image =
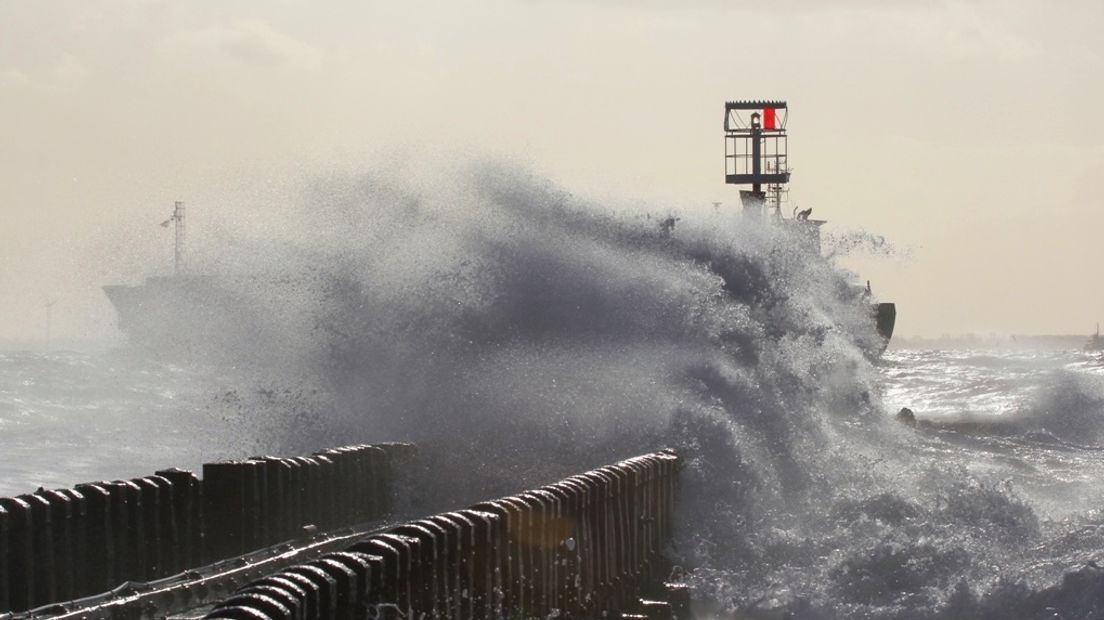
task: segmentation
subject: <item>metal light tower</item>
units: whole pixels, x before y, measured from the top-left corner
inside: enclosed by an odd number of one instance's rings
[[[184,244],[185,242],[185,207],[183,201],[175,201],[173,214],[170,218],[161,223],[161,227],[166,227],[171,223],[175,224],[174,274],[179,276],[184,272],[185,266]]]
[[[730,101],[725,104],[724,130],[725,134],[725,180],[727,184],[742,185],[751,185],[751,190],[740,190],[742,204],[746,213],[761,216],[768,202],[763,186],[769,186],[773,203],[768,205],[780,216],[781,198],[791,175],[787,160],[787,142],[786,123],[789,115],[786,101]]]

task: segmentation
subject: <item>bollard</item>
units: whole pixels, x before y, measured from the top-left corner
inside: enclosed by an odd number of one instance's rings
[[[631,591],[635,580],[635,551],[632,547],[634,542],[635,530],[633,525],[637,520],[632,513],[632,505],[631,496],[633,492],[632,470],[622,461],[610,467],[617,480],[614,493],[616,504],[616,517],[621,541],[619,545],[621,550],[620,559],[621,566],[618,575],[620,582],[617,590],[619,607],[623,608],[631,606],[635,607],[638,600],[636,593]]]
[[[337,507],[342,499],[336,489],[336,472],[334,461],[326,455],[314,454],[310,458],[317,462],[318,474],[317,524],[321,529],[328,530],[353,525],[346,521],[336,518],[338,511]]]
[[[137,574],[133,578],[145,580],[155,579],[161,575],[164,547],[161,517],[160,486],[148,478],[136,478],[129,481],[136,486],[141,498],[141,510],[140,515],[144,537],[144,562],[141,572]]]
[[[0,509],[4,513],[0,529],[0,544],[5,552],[3,556],[6,563],[6,571],[0,571],[0,594],[4,594],[0,611],[25,611],[32,607],[34,584],[34,571],[32,537],[33,525],[31,506],[26,502],[17,498],[0,498]]]
[[[52,517],[49,503],[45,498],[35,495],[21,495],[16,498],[25,501],[30,507],[31,525],[28,538],[32,548],[32,558],[31,563],[34,581],[34,586],[30,603],[33,608],[56,600],[56,575],[54,559]]]
[[[58,491],[70,500],[71,510],[70,539],[70,559],[73,575],[72,598],[78,598],[98,591],[90,585],[92,578],[91,572],[88,567],[90,555],[88,546],[93,542],[89,537],[89,504],[87,498],[79,491],[75,489],[62,489]]]
[[[175,567],[169,570],[174,572],[201,564],[202,526],[200,515],[200,483],[193,472],[176,468],[156,471],[156,476],[165,479],[170,485],[169,489],[172,499],[172,522],[174,526],[175,544]]]
[[[665,478],[666,482],[664,495],[665,501],[664,511],[667,516],[665,520],[666,525],[663,534],[665,539],[670,537],[673,532],[673,522],[678,492],[678,472],[681,463],[674,451],[669,451],[667,471]]]
[[[115,543],[116,559],[115,575],[118,582],[134,579],[138,579],[144,562],[144,545],[141,516],[140,494],[131,482],[115,481],[108,484],[107,488],[111,494],[112,528]]]
[[[355,522],[362,523],[382,515],[382,511],[378,510],[382,503],[382,496],[378,497],[377,489],[382,482],[381,476],[383,475],[382,464],[382,451],[370,446],[361,445],[348,447],[348,455],[352,477],[350,483],[353,491],[352,496],[352,517]]]
[[[662,554],[662,547],[663,539],[662,532],[665,525],[665,516],[662,509],[663,505],[664,467],[664,455],[650,455],[645,460],[650,465],[646,475],[645,497],[647,502],[646,509],[647,516],[645,522],[648,537],[645,544],[647,556],[647,568],[644,574],[647,583],[657,583],[668,575],[670,567]]]
[[[146,503],[152,500],[148,485],[140,484],[135,480],[118,480],[114,482],[123,490],[126,496],[126,523],[125,528],[127,535],[127,568],[120,576],[125,580],[144,580],[150,578],[150,567],[156,565],[158,553],[156,541],[156,533],[149,529],[156,526],[156,520],[151,515],[151,511]]]
[[[340,506],[340,512],[344,521],[351,524],[363,523],[369,519],[365,507],[369,504],[370,484],[372,483],[371,474],[367,466],[367,452],[360,448],[346,447],[331,451],[327,451],[327,456],[334,460],[338,467],[341,492],[348,498]]]
[[[606,468],[595,470],[594,474],[602,479],[602,496],[599,508],[602,522],[603,538],[603,559],[605,564],[604,589],[599,592],[599,604],[601,608],[619,611],[619,604],[612,600],[620,588],[621,559],[620,555],[621,545],[617,505],[615,494],[617,482],[616,476]]]
[[[353,482],[356,497],[355,514],[357,522],[363,522],[382,517],[385,512],[385,493],[383,489],[385,482],[384,478],[387,474],[386,467],[386,455],[382,449],[373,446],[362,445],[351,448],[355,478]]]
[[[250,461],[258,463],[261,471],[264,503],[261,518],[263,528],[266,533],[267,545],[296,537],[295,526],[289,518],[288,490],[290,466],[281,458],[269,456],[251,457]]]
[[[116,585],[115,560],[115,537],[112,531],[111,495],[103,483],[87,483],[77,485],[76,490],[83,496],[85,506],[83,534],[85,540],[83,552],[77,557],[78,571],[85,573],[84,589],[78,596],[107,591]]]
[[[605,470],[595,470],[585,475],[594,482],[595,490],[594,518],[596,530],[598,562],[600,567],[600,577],[591,602],[593,607],[603,609],[608,605],[608,600],[619,584],[616,577],[618,568],[615,545],[617,544],[613,515],[612,497],[613,489],[613,477]]]
[[[636,597],[626,592],[632,582],[632,564],[631,560],[632,552],[630,548],[632,542],[629,509],[628,505],[629,485],[626,471],[617,465],[606,468],[613,477],[611,500],[611,505],[613,510],[612,517],[615,530],[615,545],[616,569],[614,575],[614,609],[622,609],[630,602],[635,602]]]
[[[335,513],[341,521],[347,524],[361,523],[361,508],[364,500],[361,491],[362,476],[359,451],[352,447],[342,447],[323,451],[322,455],[328,458],[334,463],[335,487],[336,491],[343,499],[335,508]]]
[[[203,486],[204,542],[208,561],[240,555],[252,549],[258,536],[260,493],[258,475],[260,464],[246,461],[227,461],[203,464]]]
[[[568,614],[578,615],[583,613],[583,601],[592,581],[591,576],[589,555],[590,539],[586,512],[585,487],[578,480],[568,479],[549,487],[562,494],[564,506],[575,529],[571,536],[561,541],[559,545],[566,577],[561,584],[561,597]]]
[[[126,522],[124,527],[126,532],[127,546],[127,569],[121,574],[122,580],[141,580],[146,578],[154,551],[150,542],[150,534],[147,530],[147,525],[149,521],[145,504],[148,492],[133,480],[121,480],[114,483],[122,489],[125,496],[125,510]]]
[[[9,525],[8,521],[9,515],[6,509],[0,504],[0,614],[11,610],[11,605],[9,597],[9,587],[8,583],[10,575],[8,567]]]
[[[53,569],[54,589],[53,597],[48,600],[39,600],[44,603],[73,598],[72,530],[72,500],[60,491],[39,488],[33,496],[40,498],[46,502],[49,513]]]
[[[579,496],[580,508],[581,535],[578,543],[581,578],[577,604],[579,608],[596,613],[597,593],[603,588],[603,563],[601,522],[599,508],[599,498],[601,494],[600,479],[589,472],[571,477],[566,481],[575,487]]]
[[[626,523],[629,530],[630,564],[630,579],[633,584],[639,584],[647,563],[646,550],[647,518],[642,509],[644,503],[645,485],[644,481],[646,468],[638,459],[630,459],[624,463],[628,488],[626,500],[627,505],[626,518]]]
[[[648,528],[650,535],[647,544],[649,559],[649,581],[657,581],[669,572],[662,554],[662,544],[663,540],[660,533],[663,526],[664,516],[662,512],[662,487],[664,483],[663,476],[663,457],[656,455],[647,459],[650,465],[648,476],[647,494]]]
[[[567,511],[566,498],[559,490],[553,487],[545,487],[531,491],[533,496],[543,499],[545,521],[544,522],[544,541],[548,573],[545,582],[545,595],[548,612],[562,615],[566,607],[566,602],[563,590],[563,583],[568,577],[566,566],[566,540],[574,538],[576,527],[574,516]]]
[[[367,476],[369,492],[365,496],[364,515],[365,519],[381,519],[392,512],[394,505],[394,481],[396,477],[405,471],[406,464],[399,461],[396,457],[399,453],[399,449],[381,442],[381,445],[365,446],[364,451],[365,466],[368,470]]]
[[[526,550],[529,560],[528,581],[530,588],[530,603],[529,612],[542,616],[548,615],[550,607],[548,584],[552,569],[551,554],[547,544],[547,524],[550,519],[549,508],[545,503],[544,499],[528,491],[513,498],[525,505],[526,524],[520,542]]]
[[[296,525],[296,530],[301,532],[301,528],[307,525],[316,524],[317,514],[317,463],[308,457],[291,457],[300,467],[299,472],[298,487],[293,491],[297,497],[297,501],[300,507],[300,518]]]
[[[301,524],[304,522],[302,497],[301,488],[303,484],[303,464],[293,458],[283,458],[283,462],[287,467],[286,473],[287,477],[283,494],[287,509],[287,521],[288,527],[287,538],[299,537]]]
[[[264,526],[264,521],[263,517],[265,504],[263,464],[251,461],[245,461],[240,465],[244,470],[246,489],[245,487],[247,501],[243,503],[244,512],[243,535],[241,540],[242,548],[238,553],[244,553],[265,546],[268,536]]]
[[[268,472],[267,465],[261,460],[253,457],[245,461],[247,467],[251,469],[251,475],[255,489],[256,504],[254,508],[255,514],[252,523],[251,534],[247,535],[245,541],[245,552],[270,545],[278,540],[277,534],[274,530],[273,508],[275,499],[269,494]]]
[[[573,590],[580,581],[577,542],[580,536],[580,525],[574,494],[569,486],[562,484],[553,484],[539,490],[553,496],[557,512],[555,524],[550,531],[554,554],[554,607],[561,615],[578,611],[577,604],[578,596]]]
[[[362,523],[368,521],[370,517],[368,507],[371,503],[371,486],[375,483],[369,462],[370,454],[366,446],[346,446],[326,455],[339,463],[340,479],[343,491],[346,495],[347,499],[343,508],[345,519],[350,523]]]
[[[465,539],[470,538],[474,524],[466,517],[453,512],[430,517],[424,520],[443,529],[441,560],[443,568],[441,582],[444,589],[442,614],[450,618],[471,618],[472,599],[474,595],[472,575],[473,568],[470,551],[463,545]]]
[[[379,447],[368,445],[359,445],[350,448],[352,468],[354,478],[352,483],[355,488],[354,516],[356,521],[361,523],[382,518],[387,511],[385,486],[387,473],[386,453]]]
[[[638,584],[641,576],[641,570],[644,565],[643,550],[643,530],[645,523],[641,517],[641,495],[643,483],[642,466],[635,458],[620,463],[618,467],[622,472],[625,489],[624,497],[625,515],[625,524],[627,539],[627,569],[626,576],[628,584]],[[637,598],[638,593],[633,591],[631,598]]]
[[[417,453],[416,445],[407,443],[383,443],[372,446],[377,458],[377,499],[378,503],[373,514],[378,518],[390,513],[393,509],[395,496],[397,492],[397,481],[401,479],[407,479]]]
[[[391,513],[393,506],[392,496],[394,492],[393,481],[397,473],[396,466],[386,448],[381,446],[364,446],[362,455],[364,472],[364,478],[360,479],[363,488],[362,519],[382,519]]]
[[[171,480],[159,475],[151,475],[143,479],[156,487],[157,507],[155,514],[158,525],[160,563],[156,573],[157,577],[168,576],[186,567],[178,557],[182,546],[177,523],[177,510],[175,504],[175,492]]]
[[[469,557],[471,586],[471,618],[501,617],[502,567],[499,552],[503,546],[499,529],[502,522],[497,515],[485,511],[468,509],[449,514],[468,520],[471,525],[470,531],[461,540],[462,555]]]
[[[273,475],[276,483],[274,489],[279,506],[276,519],[281,541],[295,538],[298,534],[298,529],[301,512],[297,508],[297,496],[293,496],[293,491],[296,483],[298,466],[294,461],[284,458],[269,459],[268,465],[269,469],[270,486],[273,482]]]
[[[315,458],[324,458],[329,463],[326,467],[329,472],[329,488],[327,492],[332,499],[328,504],[329,513],[326,518],[327,527],[340,527],[354,524],[349,516],[351,512],[349,505],[352,500],[346,463],[338,449],[328,449],[312,453]]]
[[[430,546],[432,550],[427,579],[430,584],[429,593],[431,597],[431,609],[433,615],[448,615],[448,610],[452,607],[453,595],[449,585],[453,576],[457,571],[455,566],[449,563],[449,548],[452,538],[448,527],[439,522],[432,519],[421,519],[411,524],[426,533],[422,539],[422,544]]]
[[[532,507],[525,501],[515,496],[506,498],[502,501],[512,507],[511,518],[511,550],[516,556],[518,587],[520,591],[518,611],[527,615],[533,613],[537,608],[535,600],[535,576],[539,570],[536,566],[536,559],[531,541],[533,536],[533,522]]]
[[[653,581],[660,576],[651,573],[658,568],[658,557],[659,551],[657,543],[656,533],[658,526],[658,514],[654,495],[657,481],[657,463],[655,459],[648,457],[641,457],[635,460],[639,463],[638,478],[638,505],[635,511],[640,528],[639,535],[641,566],[639,573],[649,582]]]
[[[322,463],[315,456],[298,457],[307,464],[307,484],[305,500],[309,509],[306,521],[303,525],[313,525],[322,530],[321,525],[327,518],[323,494],[323,474]]]
[[[519,526],[519,510],[509,497],[497,500],[476,504],[473,508],[480,511],[484,511],[495,515],[497,520],[496,537],[498,542],[496,548],[501,569],[498,579],[500,585],[499,600],[503,615],[513,616],[523,613],[526,603],[526,585],[525,562],[518,544],[516,532]]]

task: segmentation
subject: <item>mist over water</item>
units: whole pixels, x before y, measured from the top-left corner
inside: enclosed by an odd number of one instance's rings
[[[281,235],[229,237],[225,252],[207,259],[220,286],[242,297],[250,334],[226,337],[209,362],[163,369],[171,380],[198,392],[204,424],[179,420],[185,440],[213,442],[202,456],[300,452],[351,442],[414,441],[426,466],[420,510],[441,510],[512,492],[656,448],[675,447],[685,459],[679,530],[670,550],[707,613],[722,617],[875,618],[1083,618],[1104,596],[1095,568],[1084,568],[1104,547],[1099,512],[1104,387],[1095,360],[1003,354],[891,353],[876,368],[861,351],[876,340],[867,300],[855,280],[781,226],[764,226],[726,216],[684,217],[670,236],[661,233],[657,218],[621,214],[578,199],[527,172],[494,162],[446,170],[432,181],[404,173],[323,176],[307,186]],[[892,419],[902,405],[941,427],[910,428]],[[864,235],[852,235],[841,247],[868,245]]]

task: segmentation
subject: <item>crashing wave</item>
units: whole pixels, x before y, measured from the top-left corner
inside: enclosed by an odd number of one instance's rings
[[[330,176],[309,187],[293,237],[241,242],[234,257],[221,257],[221,285],[242,292],[274,340],[234,344],[267,372],[318,385],[321,415],[270,422],[287,425],[285,452],[341,441],[411,440],[426,446],[425,495],[442,507],[508,492],[657,447],[675,447],[686,457],[679,533],[672,550],[705,607],[720,615],[838,618],[986,617],[1002,610],[1015,616],[1041,606],[1085,610],[1096,583],[1088,572],[1047,590],[1071,564],[1048,562],[1047,542],[1055,536],[1013,488],[941,462],[919,437],[891,421],[882,404],[878,373],[862,351],[876,337],[866,301],[851,276],[779,228],[721,217],[685,218],[667,235],[646,218],[618,216],[507,165],[483,164],[453,174],[443,186],[376,176]]]

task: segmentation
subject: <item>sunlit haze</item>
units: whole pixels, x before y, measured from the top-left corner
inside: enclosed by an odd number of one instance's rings
[[[103,284],[136,282],[172,269],[172,232],[160,227],[177,199],[188,204],[189,245],[200,257],[237,235],[292,237],[280,205],[304,202],[302,188],[319,178],[388,166],[432,183],[435,162],[511,161],[579,198],[617,210],[708,217],[715,201],[737,210],[737,190],[723,184],[722,112],[725,99],[777,98],[789,101],[791,201],[828,221],[829,236],[860,230],[884,236],[894,249],[888,256],[847,257],[844,264],[872,283],[876,296],[898,303],[898,334],[935,336],[946,333],[1089,333],[1104,316],[1104,290],[1097,274],[1104,206],[1097,180],[1104,176],[1104,2],[796,0],[775,2],[407,1],[309,3],[287,0],[0,2],[0,341],[43,340],[49,300],[55,339],[103,341],[120,338]]]

